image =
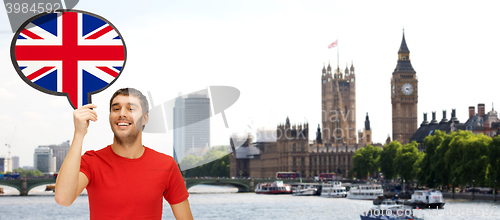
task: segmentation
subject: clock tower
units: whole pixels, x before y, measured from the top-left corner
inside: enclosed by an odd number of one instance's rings
[[[401,45],[398,52],[398,58],[397,65],[392,74],[391,83],[392,124],[392,139],[398,141],[402,144],[407,144],[418,128],[417,119],[418,88],[418,81],[416,76],[416,72],[411,65],[410,56],[410,52],[407,46],[405,39],[404,31]]]

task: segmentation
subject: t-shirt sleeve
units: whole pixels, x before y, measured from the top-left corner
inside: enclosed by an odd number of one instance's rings
[[[176,204],[182,202],[188,198],[189,194],[186,188],[185,183],[182,176],[178,166],[177,165],[173,159],[172,161],[171,168],[169,173],[170,175],[168,182],[168,185],[166,190],[164,193],[164,197],[170,205]]]
[[[87,176],[89,183],[90,184],[92,177],[91,167],[92,163],[92,156],[94,152],[93,151],[91,152],[87,151],[81,158],[80,171],[81,172],[85,174]]]

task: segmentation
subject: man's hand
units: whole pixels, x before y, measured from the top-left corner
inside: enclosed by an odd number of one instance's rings
[[[96,112],[92,109],[98,107],[94,104],[89,104],[82,106],[74,111],[73,114],[74,123],[75,129],[75,134],[85,135],[87,133],[87,129],[89,125],[89,121],[91,120],[95,122],[97,121],[97,116]]]
[[[70,206],[88,184],[89,181],[86,175],[80,171],[82,146],[83,140],[88,128],[90,120],[97,121],[97,113],[92,108],[98,107],[94,104],[88,104],[81,107],[73,112],[73,116],[75,129],[73,140],[70,148],[59,171],[59,173],[56,182],[55,195],[55,199],[58,204],[65,206]]]

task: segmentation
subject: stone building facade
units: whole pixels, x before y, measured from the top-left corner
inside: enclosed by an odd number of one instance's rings
[[[232,152],[230,156],[230,176],[236,177],[273,178],[277,172],[298,172],[301,177],[308,178],[323,173],[335,173],[343,177],[348,177],[348,172],[352,167],[352,156],[357,149],[372,143],[370,123],[367,113],[364,130],[356,131],[356,113],[355,70],[353,64],[342,72],[339,66],[333,71],[329,63],[328,67],[323,67],[321,76],[322,94],[322,127],[318,125],[315,138],[309,134],[309,123],[292,125],[287,117],[285,123],[277,125],[276,130],[271,131],[273,138],[253,140],[251,136],[241,137],[232,136],[231,141]]]

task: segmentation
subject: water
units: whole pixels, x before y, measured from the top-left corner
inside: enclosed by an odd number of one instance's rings
[[[237,189],[228,187],[199,185],[191,188],[189,199],[194,219],[288,219],[292,220],[305,219],[360,219],[359,214],[365,211],[372,206],[372,201],[362,201],[339,198],[301,197],[289,195],[259,195],[252,193],[235,193]],[[42,188],[30,190],[31,196],[24,197],[16,196],[0,196],[0,220],[15,219],[32,219],[43,220],[74,219],[89,219],[88,200],[87,196],[79,196],[71,206],[67,207],[60,206],[55,203],[52,192],[44,192]],[[437,210],[422,210],[416,213],[427,220],[486,219],[500,219],[500,203],[459,200],[446,200],[445,209]],[[163,219],[174,219],[169,204],[164,202]]]

